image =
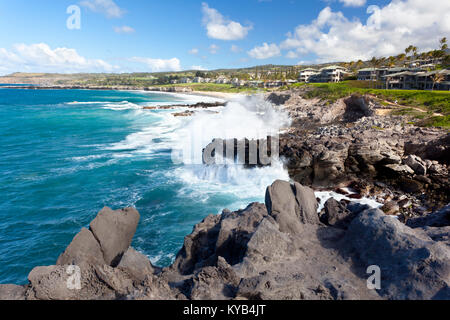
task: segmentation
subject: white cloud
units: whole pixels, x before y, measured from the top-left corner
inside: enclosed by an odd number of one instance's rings
[[[237,40],[244,39],[252,28],[252,26],[244,26],[239,23],[225,18],[220,12],[215,9],[209,7],[207,3],[202,3],[203,19],[203,23],[206,27],[208,37],[215,39],[224,40]]]
[[[129,26],[123,26],[121,27],[114,27],[114,31],[119,34],[130,34],[135,32],[134,28],[133,28]]]
[[[207,71],[207,69],[199,65],[193,65],[192,67],[191,65],[191,70],[202,71]]]
[[[156,59],[140,57],[133,57],[129,59],[130,61],[145,64],[151,71],[152,72],[175,71],[181,71],[181,66],[180,61],[178,58],[166,59],[168,60],[160,59]]]
[[[242,51],[242,49],[238,46],[233,44],[230,49],[233,53],[238,53]]]
[[[103,14],[109,18],[118,18],[122,17],[125,12],[126,11],[122,9],[112,0],[85,0],[80,2],[81,5],[88,8],[89,9],[94,12]]]
[[[250,57],[257,59],[267,59],[272,57],[279,56],[281,53],[280,48],[275,44],[270,44],[264,43],[262,46],[256,47],[249,51],[248,53]]]
[[[341,12],[333,12],[330,7],[325,7],[310,25],[299,25],[294,32],[288,34],[287,39],[279,46],[284,50],[294,50],[299,54],[316,54],[318,62],[345,61],[361,59],[369,59],[374,56],[387,56],[402,53],[407,46],[412,44],[423,50],[430,50],[437,47],[439,38],[446,36],[450,33],[450,1],[435,1],[432,5],[422,0],[395,0],[381,8],[374,6],[369,6],[367,10],[368,18],[366,22],[362,22],[357,18],[349,19]]]
[[[212,44],[209,48],[210,53],[213,54],[217,54],[220,48],[220,47],[214,44]]]
[[[286,55],[286,58],[293,59],[295,59],[299,57],[299,54],[293,51],[289,51]]]
[[[366,4],[366,0],[340,0],[338,1],[344,4],[344,6],[351,7],[360,7],[365,5]]]
[[[189,50],[189,54],[193,55],[197,55],[199,52],[200,51],[196,48],[192,48],[194,49]]]
[[[14,72],[18,71],[27,72],[51,72],[64,73],[87,72],[111,72],[116,71],[119,67],[110,65],[109,63],[99,59],[88,59],[78,54],[76,50],[64,47],[53,49],[48,45],[43,43],[29,45],[25,44],[17,44],[13,46],[12,50],[8,50],[4,48],[0,48],[0,68],[5,72]]]

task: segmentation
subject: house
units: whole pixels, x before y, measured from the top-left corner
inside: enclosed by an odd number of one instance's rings
[[[234,78],[231,83],[233,86],[238,87],[245,86],[246,82],[243,80],[239,80],[238,78]]]
[[[299,82],[309,83],[310,77],[315,75],[319,74],[319,71],[315,69],[311,68],[308,68],[301,71],[300,70]]]
[[[382,77],[387,74],[388,69],[384,68],[366,68],[358,70],[358,75],[357,79],[361,81],[378,81],[382,80]]]
[[[346,68],[339,66],[328,66],[328,67],[321,68],[319,73],[310,77],[309,82],[338,82],[343,81],[345,75],[349,74],[349,73]]]
[[[192,79],[187,77],[183,77],[185,78],[180,79],[179,83],[186,84],[192,83]]]
[[[259,88],[257,87],[264,87],[264,82],[260,80],[254,80],[252,81],[248,81],[247,84],[249,87]]]
[[[223,76],[219,76],[215,81],[216,84],[227,84],[231,83],[230,79],[226,78],[228,77]]]
[[[170,80],[170,83],[173,84],[177,84],[179,81],[175,79],[174,80]]]
[[[269,81],[263,84],[267,88],[274,88],[281,87],[286,84],[284,83],[286,82],[284,82],[280,80],[276,80],[272,81]]]
[[[196,77],[193,79],[193,83],[202,83],[204,82],[204,78],[200,77]]]

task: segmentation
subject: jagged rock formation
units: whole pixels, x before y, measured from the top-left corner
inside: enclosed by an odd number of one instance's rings
[[[447,131],[436,128],[419,128],[409,123],[410,119],[404,116],[385,116],[385,107],[375,101],[372,97],[355,95],[332,103],[318,99],[304,99],[302,90],[293,90],[279,94],[282,99],[273,93],[268,99],[275,102],[280,100],[293,119],[293,125],[287,133],[280,135],[280,155],[286,159],[286,164],[292,179],[302,184],[320,189],[332,189],[347,186],[355,187],[362,195],[376,196],[382,192],[388,201],[395,197],[401,213],[408,217],[420,215],[438,209],[450,202],[449,166],[450,152],[450,135]],[[402,203],[405,194],[410,200]]]
[[[60,300],[113,299],[191,299],[195,300],[228,299],[450,299],[450,251],[448,207],[437,213],[434,219],[411,220],[407,226],[380,211],[356,204],[337,203],[330,200],[326,205],[326,215],[319,218],[317,211],[318,203],[312,190],[297,183],[276,181],[267,189],[266,204],[253,203],[243,210],[232,212],[226,210],[220,215],[210,215],[198,224],[187,238],[173,265],[163,270],[152,266],[149,259],[129,246],[140,216],[135,209],[116,210],[104,208],[90,225],[90,229],[82,229],[58,260],[58,265],[34,268],[29,275],[29,284],[25,286],[0,285],[0,299]],[[367,285],[367,266],[376,265],[381,269],[381,290],[370,290]],[[77,266],[80,272],[75,278]]]

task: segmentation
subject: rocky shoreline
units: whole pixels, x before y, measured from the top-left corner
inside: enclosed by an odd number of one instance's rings
[[[130,247],[131,242],[139,222],[139,213],[131,208],[114,211],[105,207],[91,223],[89,229],[82,229],[53,266],[35,267],[28,276],[29,284],[24,286],[0,285],[0,299],[27,300],[215,300],[282,300],[413,299],[450,299],[450,206],[428,217],[410,220],[408,226],[378,210],[352,203],[345,205],[342,212],[333,210],[332,200],[327,207],[326,215],[317,215],[318,204],[313,190],[298,183],[276,181],[267,190],[265,204],[253,203],[243,210],[232,212],[225,209],[221,215],[210,215],[197,225],[185,241],[172,266],[163,269],[152,266],[148,258]],[[379,266],[381,274],[381,287],[375,291],[367,286],[369,266]]]
[[[273,94],[267,98],[276,102],[281,99],[294,120],[293,126],[285,133],[280,136],[280,155],[286,159],[290,176],[293,180],[316,189],[340,189],[344,187],[350,187],[363,197],[371,196],[383,203],[390,203],[390,207],[400,207],[391,214],[401,214],[402,218],[406,219],[435,211],[450,203],[449,167],[450,163],[450,132],[436,128],[420,128],[410,124],[408,117],[378,115],[386,108],[369,97],[353,96],[345,99],[341,99],[330,105],[319,100],[305,100],[296,91],[290,94],[281,96]]]
[[[29,273],[27,286],[0,285],[0,299],[55,300],[284,300],[359,300],[450,299],[450,194],[449,181],[450,135],[446,130],[413,127],[407,117],[384,116],[384,107],[369,97],[354,96],[331,103],[303,98],[299,90],[268,95],[267,99],[290,113],[293,123],[280,137],[280,154],[286,163],[292,182],[276,181],[267,188],[265,203],[252,203],[246,209],[233,212],[225,209],[221,215],[211,215],[195,226],[193,232],[185,238],[184,245],[171,266],[163,268],[154,267],[148,258],[130,246],[140,218],[139,213],[131,208],[114,211],[105,207],[87,228],[81,230],[53,266],[35,268]],[[371,197],[385,205],[380,209],[374,209],[356,202],[330,199],[320,204],[314,193],[321,190],[333,190],[354,199]],[[368,288],[369,269],[374,267],[380,270],[380,288]],[[74,264],[78,269],[78,277],[73,278]],[[78,280],[80,286],[69,286]],[[319,212],[319,203],[324,209]]]

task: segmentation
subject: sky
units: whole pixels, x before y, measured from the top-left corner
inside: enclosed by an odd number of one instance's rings
[[[64,73],[87,72],[149,72],[194,70],[212,70],[220,68],[237,68],[268,64],[298,65],[340,61],[367,60],[374,56],[378,57],[399,54],[409,45],[415,45],[421,50],[437,49],[439,38],[450,37],[450,0],[444,0],[220,0],[164,0],[0,0],[0,75],[15,72],[57,72]]]

